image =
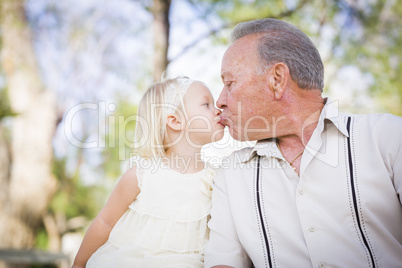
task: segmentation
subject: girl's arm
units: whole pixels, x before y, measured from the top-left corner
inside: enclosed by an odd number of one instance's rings
[[[133,167],[126,171],[115,187],[104,208],[100,212],[89,227],[74,261],[72,268],[85,267],[86,263],[93,253],[102,245],[106,242],[112,229],[120,218],[127,210],[129,206],[134,200],[140,191],[138,184],[138,179],[136,175],[136,168]]]

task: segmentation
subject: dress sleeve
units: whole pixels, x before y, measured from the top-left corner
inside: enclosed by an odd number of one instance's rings
[[[226,177],[223,169],[221,168],[217,173],[214,182],[212,197],[212,201],[211,218],[208,225],[210,229],[210,239],[205,248],[205,254],[204,267],[209,268],[218,265],[227,265],[238,268],[251,267],[251,263],[238,238],[234,222],[232,216],[227,192],[226,181]]]
[[[144,165],[148,165],[150,164],[146,161],[150,161],[150,160],[143,158],[138,155],[135,155],[129,159],[129,168],[131,168],[135,167],[136,170],[136,174],[138,182],[138,186],[142,189],[143,183],[143,179],[145,171]]]

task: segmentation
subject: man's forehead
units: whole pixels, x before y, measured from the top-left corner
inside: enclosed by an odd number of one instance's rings
[[[230,45],[223,56],[222,63],[228,60],[244,60],[255,56],[257,51],[256,49],[257,47],[257,39],[255,35],[249,35],[251,36],[246,36],[241,38]]]
[[[230,79],[232,75],[232,71],[237,70],[240,63],[243,67],[243,65],[252,62],[258,61],[257,49],[256,48],[260,34],[250,34],[239,39],[233,42],[226,51],[223,56],[221,66],[221,77],[222,79],[226,78]]]

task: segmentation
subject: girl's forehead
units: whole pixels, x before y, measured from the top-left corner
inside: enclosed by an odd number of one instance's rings
[[[189,89],[197,89],[199,91],[209,91],[209,88],[207,87],[205,83],[199,81],[195,81],[190,85]]]
[[[194,96],[201,97],[203,96],[208,97],[212,96],[212,95],[208,87],[203,83],[198,81],[194,81],[189,88],[186,93],[187,96]]]

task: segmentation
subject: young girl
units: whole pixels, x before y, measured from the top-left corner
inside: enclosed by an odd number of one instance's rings
[[[209,90],[203,83],[184,77],[178,77],[151,86],[144,95],[139,105],[135,138],[135,163],[120,179],[105,206],[88,229],[72,267],[203,267],[203,249],[208,239],[209,231],[207,227],[214,170],[206,163],[202,163],[200,152],[202,145],[219,140],[223,137],[224,126],[220,122],[220,111],[214,105],[214,100]]]

